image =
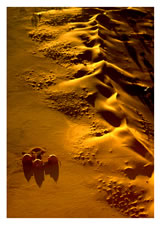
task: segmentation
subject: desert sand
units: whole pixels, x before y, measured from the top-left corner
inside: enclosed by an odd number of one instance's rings
[[[33,8],[8,8],[7,13],[7,162],[7,217],[12,218],[154,218],[154,61],[154,15],[153,8],[142,7],[138,8],[102,8]],[[26,169],[22,163],[23,154],[28,153],[35,147],[45,150],[42,157],[44,163],[50,154],[55,154],[59,161],[58,165],[51,169],[46,167]]]

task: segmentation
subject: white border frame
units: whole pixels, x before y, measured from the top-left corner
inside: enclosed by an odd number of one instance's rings
[[[136,223],[150,225],[155,224],[157,225],[161,223],[161,216],[160,209],[161,194],[159,190],[161,186],[159,170],[160,170],[161,155],[160,150],[161,143],[160,132],[160,115],[161,111],[158,107],[157,102],[160,96],[161,74],[160,63],[161,43],[160,27],[161,19],[161,1],[159,0],[101,0],[98,2],[95,0],[81,0],[80,2],[75,0],[52,1],[50,0],[0,0],[0,108],[0,144],[1,142],[0,151],[1,155],[0,166],[0,222],[2,225],[9,224],[22,224],[33,224],[46,225],[55,223],[60,224],[68,223],[73,224],[77,223],[79,224],[83,223],[102,224],[123,224],[123,225]],[[121,7],[125,6],[142,7],[155,7],[155,218],[141,219],[101,219],[35,219],[6,219],[6,200],[6,189],[7,185],[6,180],[7,173],[6,166],[7,159],[6,148],[6,85],[6,42],[6,7],[54,7],[52,6],[73,7],[81,7],[88,6],[93,7],[97,6],[99,7],[104,6],[113,7],[111,6]]]

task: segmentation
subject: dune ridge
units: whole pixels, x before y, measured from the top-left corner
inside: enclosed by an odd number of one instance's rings
[[[84,166],[91,166],[101,174],[96,178],[97,188],[102,199],[106,199],[107,203],[127,217],[153,217],[153,190],[154,150],[154,130],[153,126],[154,108],[154,99],[153,38],[153,8],[77,8],[55,9],[35,13],[32,18],[33,30],[29,32],[29,36],[34,41],[38,42],[37,48],[32,54],[43,55],[50,58],[63,67],[68,72],[64,74],[60,73],[36,75],[36,71],[25,71],[22,75],[25,80],[36,90],[43,94],[46,102],[51,109],[57,110],[65,114],[71,122],[71,129],[67,132],[66,137],[69,141],[72,157]],[[80,129],[80,123],[84,129]],[[72,141],[70,137],[72,132]]]

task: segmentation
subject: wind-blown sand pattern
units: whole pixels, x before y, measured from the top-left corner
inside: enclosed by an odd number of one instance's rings
[[[8,217],[69,217],[80,218],[84,217],[113,218],[130,217],[139,218],[154,217],[154,193],[153,189],[154,169],[154,67],[153,63],[154,33],[154,17],[153,8],[142,8],[18,8],[8,9]],[[37,145],[46,150],[43,160],[47,160],[47,155],[55,153],[61,162],[56,174],[43,170],[38,174],[30,170],[30,174],[22,169],[21,152],[27,152]]]

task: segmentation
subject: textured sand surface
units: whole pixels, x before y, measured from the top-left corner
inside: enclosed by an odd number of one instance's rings
[[[154,217],[154,211],[154,95],[154,15],[153,8],[141,8],[8,8],[8,197],[8,217],[77,218],[117,218],[128,217],[137,218]],[[21,152],[28,152],[35,146],[45,149],[43,160],[47,160],[48,155],[56,154],[60,162],[57,169],[52,172],[45,169],[38,171],[33,170],[29,171],[24,169],[21,160]]]

